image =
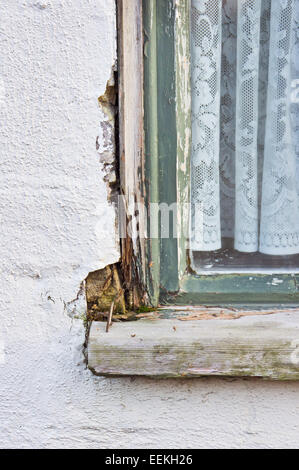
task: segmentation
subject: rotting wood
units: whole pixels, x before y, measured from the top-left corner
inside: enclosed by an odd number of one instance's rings
[[[105,113],[113,120],[115,113],[115,105],[118,104],[118,122],[119,140],[118,144],[120,196],[118,200],[118,215],[120,232],[125,226],[125,232],[120,233],[121,258],[120,262],[90,274],[86,280],[86,291],[89,320],[101,320],[106,318],[117,292],[121,292],[119,299],[115,300],[114,310],[116,319],[120,315],[125,315],[127,311],[137,311],[142,306],[146,306],[149,302],[146,286],[145,238],[139,235],[144,233],[144,227],[145,221],[142,213],[136,217],[136,210],[138,202],[144,205],[144,159],[143,136],[143,55],[142,3],[138,0],[117,0],[118,18],[118,97],[115,93],[115,81],[110,80],[107,85],[105,94],[99,98],[99,102]],[[135,224],[138,229],[138,237],[131,237],[127,228]]]
[[[109,312],[112,301],[115,301],[115,310],[118,313],[126,313],[126,305],[125,294],[123,287],[122,275],[119,264],[114,264],[106,267],[101,270],[96,271],[89,274],[86,280],[86,295],[88,311],[88,320],[93,320],[98,319],[98,312]]]
[[[253,317],[275,315],[283,313],[295,313],[299,310],[295,308],[285,309],[284,308],[257,310],[250,310],[209,306],[187,307],[161,307],[158,309],[153,309],[149,308],[148,310],[142,309],[142,311],[128,311],[124,314],[113,314],[113,322],[132,322],[144,319],[152,320],[163,319],[173,319],[181,322],[211,320],[237,320],[244,317]],[[94,320],[106,322],[109,315],[109,312],[98,312]]]
[[[144,302],[138,306],[133,310],[131,302],[132,294],[126,290],[126,286],[123,280],[123,272],[120,263],[107,266],[100,270],[90,273],[86,279],[87,317],[87,321],[107,321],[112,302],[114,302],[114,310],[113,321],[132,321],[139,318],[139,315],[144,315],[155,310],[151,307],[148,307]]]
[[[275,315],[253,316],[247,315],[235,321],[229,320],[218,321],[215,319],[209,320],[181,322],[177,319],[143,319],[137,322],[115,323],[109,334],[105,335],[105,323],[93,322],[90,333],[88,349],[88,366],[95,374],[107,376],[123,376],[130,375],[160,378],[185,378],[209,376],[219,376],[258,377],[277,380],[299,380],[299,310],[290,312],[280,312]]]
[[[121,243],[121,266],[123,275],[124,289],[127,294],[127,304],[132,309],[136,309],[140,306],[148,303],[146,284],[145,240],[142,236],[145,232],[145,218],[141,212],[136,221],[136,204],[144,205],[144,155],[143,132],[143,41],[142,14],[142,2],[138,0],[117,0],[118,14],[118,49],[119,85],[119,144],[120,166],[121,211],[122,223],[126,230],[129,225],[136,223],[138,231],[137,237],[132,237],[122,234]]]

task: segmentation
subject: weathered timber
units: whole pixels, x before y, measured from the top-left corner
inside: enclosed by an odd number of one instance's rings
[[[123,277],[123,287],[127,295],[126,301],[130,308],[135,309],[147,302],[145,246],[144,240],[145,218],[142,211],[136,217],[136,211],[144,206],[144,150],[143,127],[143,36],[142,15],[142,2],[138,0],[117,0],[118,14],[118,32],[119,108],[119,132],[120,186],[122,198],[120,208],[121,228],[121,262]],[[135,228],[138,233],[134,233],[134,237],[127,231],[128,227]]]
[[[281,312],[277,311],[267,315],[251,315],[248,311],[246,316],[233,320],[214,319],[198,321],[191,318],[182,322],[183,318],[163,319],[157,318],[153,315],[147,319],[142,319],[136,322],[114,323],[107,334],[104,323],[94,321],[91,327],[88,348],[88,366],[95,374],[107,376],[145,376],[159,378],[185,378],[209,376],[219,376],[258,377],[277,380],[299,380],[299,309],[291,311]]]

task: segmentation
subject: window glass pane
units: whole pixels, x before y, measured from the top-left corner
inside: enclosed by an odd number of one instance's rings
[[[197,271],[229,270],[240,271],[299,271],[299,81],[299,37],[298,32],[299,10],[299,0],[191,0],[191,13],[192,152],[191,159],[191,198],[190,251],[193,268]]]

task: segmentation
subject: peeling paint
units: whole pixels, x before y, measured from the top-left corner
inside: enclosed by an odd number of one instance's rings
[[[181,279],[186,269],[187,264],[186,242],[186,229],[189,225],[189,212],[184,206],[189,203],[190,197],[189,193],[190,189],[189,180],[190,155],[191,143],[191,94],[190,71],[190,44],[189,37],[190,33],[189,28],[189,2],[180,2],[174,0],[176,33],[176,89],[177,98],[176,103],[177,125],[177,180],[179,208],[178,213],[178,232],[180,235],[178,255],[179,267],[179,276]]]

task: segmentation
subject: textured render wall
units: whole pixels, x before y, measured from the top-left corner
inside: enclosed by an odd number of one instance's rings
[[[110,144],[100,131],[104,118],[97,105],[97,97],[103,93],[115,59],[115,13],[113,0],[3,0],[0,4],[0,38],[1,42],[0,75],[1,124],[0,135],[0,212],[1,230],[0,247],[1,271],[0,294],[0,447],[219,447],[298,447],[299,437],[298,421],[299,383],[265,383],[254,380],[227,380],[161,381],[95,378],[85,367],[82,355],[84,332],[82,321],[73,317],[84,314],[84,299],[78,295],[81,283],[87,273],[119,259],[115,242],[113,212],[107,202],[106,185],[103,181],[99,152],[109,151]],[[96,139],[99,134],[100,149],[96,152]]]

